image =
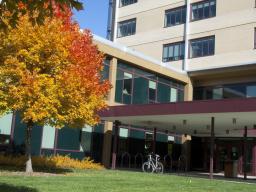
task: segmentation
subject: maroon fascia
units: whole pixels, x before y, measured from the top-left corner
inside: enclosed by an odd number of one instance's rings
[[[243,98],[241,99],[234,99],[212,100],[192,101],[178,102],[174,103],[152,104],[127,105],[114,106],[110,106],[109,108],[104,110],[99,113],[100,117],[111,117],[134,116],[157,115],[187,114],[210,113],[215,113],[238,112],[256,112],[256,98]]]

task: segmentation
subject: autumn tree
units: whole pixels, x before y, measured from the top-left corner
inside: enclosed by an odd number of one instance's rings
[[[6,20],[8,20],[8,24],[14,26],[16,26],[17,23],[20,15],[26,15],[28,16],[30,21],[35,24],[43,24],[45,18],[54,16],[54,12],[55,6],[57,6],[64,10],[67,8],[74,9],[78,10],[78,11],[83,9],[83,4],[81,0],[0,0],[0,27],[6,27]]]
[[[103,67],[103,55],[92,42],[92,37],[89,31],[81,32],[78,25],[71,20],[71,14],[63,13],[59,9],[56,13],[54,18],[47,18],[42,25],[32,25],[27,15],[20,17],[16,28],[9,28],[7,32],[0,32],[0,113],[3,114],[13,111],[17,111],[21,114],[22,122],[26,124],[26,136],[25,140],[26,152],[28,159],[26,163],[26,172],[32,172],[31,151],[31,133],[34,125],[50,125],[57,128],[61,128],[66,125],[72,128],[82,128],[85,124],[94,125],[100,120],[96,112],[106,107],[105,98],[110,87],[108,81],[102,81],[101,74]]]

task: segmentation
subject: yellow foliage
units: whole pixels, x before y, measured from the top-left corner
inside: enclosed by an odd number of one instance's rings
[[[54,169],[58,168],[73,169],[91,169],[98,170],[103,169],[103,166],[98,163],[96,163],[92,160],[90,158],[86,158],[82,160],[74,159],[67,156],[55,155],[57,156],[51,156],[45,157],[47,156],[42,156],[32,157],[32,161],[34,166],[44,168],[49,168]],[[0,155],[0,165],[9,166],[13,166],[20,167],[24,166],[24,165],[26,161],[26,157],[24,156],[18,156],[4,155]]]

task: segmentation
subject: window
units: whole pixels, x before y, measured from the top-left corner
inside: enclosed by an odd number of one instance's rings
[[[54,147],[55,137],[55,133],[56,129],[50,126],[44,126],[43,128],[42,143],[42,148],[51,149],[55,148]]]
[[[133,19],[124,21],[118,23],[118,30],[117,37],[120,38],[118,37],[123,37],[127,36],[134,35],[136,31],[136,19]]]
[[[215,49],[215,38],[213,35],[212,37],[208,37],[199,39],[191,40],[190,43],[190,58],[194,58],[198,57],[214,55]]]
[[[120,7],[126,6],[132,4],[137,3],[137,0],[120,0]]]
[[[163,26],[168,27],[169,27],[181,24],[184,24],[186,21],[186,7],[180,7],[178,8],[177,8],[165,11],[165,25]]]
[[[132,74],[124,72],[124,81],[123,90],[123,94],[131,95],[132,89]]]
[[[183,42],[178,42],[180,43],[176,43],[164,45],[163,50],[163,62],[175,61],[179,60],[184,59],[185,51],[185,43]]]
[[[12,121],[12,114],[7,114],[9,115],[6,115],[0,118],[0,145],[5,145],[9,144],[10,140],[11,131]]]
[[[140,104],[157,103],[155,102],[164,103],[178,101],[184,101],[184,85],[180,84],[180,82],[177,82],[172,79],[167,78],[151,72],[140,68],[134,67],[132,65],[119,60],[117,67],[116,81],[115,92],[115,101],[119,103],[128,104]],[[171,88],[175,89],[177,93],[173,93],[173,97],[171,101]]]
[[[177,89],[173,88],[171,88],[170,93],[171,91],[170,96],[171,94],[170,101],[171,102],[177,102],[178,98],[178,94]]]
[[[156,101],[156,82],[152,81],[149,81],[149,91],[148,89],[149,93],[149,103],[155,103]]]
[[[205,1],[193,4],[192,5],[192,16],[191,20],[194,21],[208,18],[215,17],[216,15],[216,0],[207,0]]]

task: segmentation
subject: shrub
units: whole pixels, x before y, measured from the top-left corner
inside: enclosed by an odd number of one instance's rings
[[[32,161],[34,166],[48,169],[93,169],[98,170],[103,169],[103,166],[98,163],[96,163],[92,160],[90,158],[86,158],[82,160],[75,159],[71,158],[68,156],[54,155],[56,156],[42,156],[32,157]],[[22,156],[0,155],[0,165],[9,166],[19,167],[24,166],[26,161],[26,157],[24,156],[23,156]]]

